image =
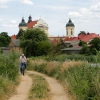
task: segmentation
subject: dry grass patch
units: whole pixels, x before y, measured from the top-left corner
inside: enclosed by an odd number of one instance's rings
[[[31,60],[32,65],[33,64],[40,65],[44,63],[46,63],[46,61],[41,59],[37,59],[39,60]]]
[[[79,67],[77,66],[83,66],[81,65],[85,62],[83,61],[73,61],[75,60],[71,61],[67,62],[67,61],[62,63],[61,71],[63,71],[68,68],[71,67],[77,67],[75,66]],[[86,63],[87,63],[87,62],[86,61]]]
[[[60,67],[60,63],[55,61],[50,61],[52,62],[47,62],[47,66],[45,68],[46,72],[49,74],[53,71],[52,70],[56,69],[59,65]]]

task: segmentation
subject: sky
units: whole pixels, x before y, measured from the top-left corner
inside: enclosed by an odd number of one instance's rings
[[[28,17],[31,15],[32,16],[32,20],[39,20],[40,18],[45,21],[48,25],[49,29],[48,29],[50,37],[51,36],[66,36],[66,31],[65,27],[69,20],[70,17],[75,26],[75,34],[73,35],[77,36],[81,30],[86,32],[100,34],[100,0],[0,0],[0,33],[3,32],[7,32],[9,36],[18,34],[19,28],[18,26],[22,19],[23,16],[25,20],[26,23],[28,21]]]

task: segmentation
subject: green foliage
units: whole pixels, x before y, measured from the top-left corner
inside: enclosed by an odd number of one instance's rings
[[[83,41],[80,41],[78,45],[81,46],[85,46],[87,43]]]
[[[80,54],[84,54],[88,55],[92,52],[90,52],[90,48],[88,46],[84,45],[83,46],[81,50],[80,49]]]
[[[0,75],[2,76],[3,74],[3,77],[8,78],[11,80],[15,80],[18,74],[18,67],[16,66],[18,66],[16,62],[16,59],[10,59],[12,58],[12,54],[10,55],[5,55],[1,54],[0,57]]]
[[[82,51],[81,49],[80,54],[93,55],[97,55],[98,53],[99,50],[100,52],[100,39],[98,38],[93,38],[95,39],[91,40],[89,44],[90,44],[90,46],[86,46],[86,44],[81,41],[79,44],[81,46],[83,46]]]
[[[45,98],[48,98],[49,94],[49,90],[48,85],[46,81],[43,77],[35,75],[30,75],[32,78],[34,82],[34,84],[32,84],[32,88],[30,92],[29,99],[29,100],[33,100],[34,99],[35,100],[40,99],[44,99],[45,100]],[[41,84],[40,85],[40,83],[41,83]]]
[[[51,47],[52,47],[51,43],[48,41],[41,41],[37,43],[36,52],[34,52],[38,55],[36,56],[46,55],[51,51]]]
[[[21,37],[25,34],[23,34],[24,32],[21,28],[16,36],[17,39],[23,38]]]
[[[95,39],[91,40],[89,44],[91,45],[91,49],[94,48],[98,51],[100,51],[100,38],[93,38]]]
[[[46,68],[47,70],[46,65],[41,64],[39,65],[37,65],[34,66],[33,64],[33,68],[35,67],[34,71],[35,70],[39,71],[42,70],[40,71],[56,78],[66,85],[69,86],[69,93],[74,94],[72,95],[76,96],[76,100],[100,100],[100,85],[99,87],[100,79],[100,70],[99,66],[96,66],[94,67],[87,63],[83,63],[82,65],[78,66],[79,65],[73,66],[74,67],[69,66],[63,69],[63,67],[58,65],[57,67],[51,66],[50,66],[52,70],[51,69],[48,74],[48,70],[47,72]],[[68,87],[67,90],[68,92]]]
[[[46,65],[45,63],[41,64],[38,66],[36,65],[38,64],[34,64],[33,66],[33,70],[37,70],[36,71],[45,73],[45,69]]]
[[[79,31],[81,32],[77,35],[86,34],[86,32],[84,31]]]
[[[70,87],[70,88],[75,95],[76,95],[77,99],[78,100],[100,100],[100,86],[99,88],[100,77],[99,72],[100,74],[100,68],[98,67],[94,67],[84,64],[83,66],[79,67],[76,66],[76,67],[71,68],[71,67],[62,74],[65,75],[61,77],[66,81],[64,82],[68,82]]]
[[[62,53],[61,49],[66,48],[66,46],[62,39],[60,39],[60,42],[55,45],[56,44],[52,44],[52,48],[50,53],[48,54],[48,58],[46,59],[53,61],[57,55],[61,54]]]
[[[60,41],[57,45],[59,52],[60,50],[61,49],[62,49],[66,47],[66,45],[63,40],[64,39],[60,38]]]
[[[17,53],[14,52],[10,54],[0,54],[0,100],[3,100],[2,97],[4,98],[9,97],[7,96],[11,94],[10,93],[14,91],[14,85],[16,85],[18,76],[19,74],[18,75],[19,69],[19,64],[16,59],[18,58],[18,57]]]
[[[2,48],[0,46],[0,55],[2,52]]]
[[[9,37],[8,34],[9,33],[4,32],[0,33],[0,47],[5,47],[9,45],[10,41],[11,37],[10,39],[10,35]]]
[[[77,61],[81,60],[82,61],[86,61],[92,63],[99,63],[100,61],[100,54],[96,55],[83,55],[77,54],[73,56],[74,55],[59,54],[61,55],[56,55],[53,60],[56,61],[62,62],[67,61],[71,61],[72,60]],[[52,59],[50,55],[45,56],[33,57],[32,56],[32,60],[45,59],[43,60],[49,61],[53,61],[50,59]]]
[[[36,56],[39,54],[36,54],[37,48],[38,41],[39,42],[48,40],[47,36],[44,31],[43,31],[39,29],[35,29],[37,28],[33,29],[26,29],[28,30],[24,31],[24,34],[21,40],[20,46],[23,50],[24,54],[27,56]]]

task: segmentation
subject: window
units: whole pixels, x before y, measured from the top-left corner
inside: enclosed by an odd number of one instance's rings
[[[67,34],[68,36],[68,32],[67,30]]]
[[[71,35],[73,35],[73,31],[71,29]]]
[[[38,26],[38,28],[45,28],[42,26]]]

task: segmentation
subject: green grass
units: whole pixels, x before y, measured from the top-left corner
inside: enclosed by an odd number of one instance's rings
[[[92,67],[88,65],[85,64],[79,67],[75,66],[77,67],[70,68],[64,71],[63,76],[59,78],[62,80],[64,80],[62,81],[66,83],[64,84],[69,84],[70,90],[69,88],[70,92],[72,92],[77,98],[77,100],[100,100],[100,85],[99,87],[100,79],[100,68],[96,66],[97,67]]]
[[[14,93],[14,89],[15,87],[18,83],[18,79],[19,73],[18,75],[19,69],[19,64],[17,60],[15,59],[18,59],[19,55],[15,52],[14,52],[10,54],[0,54],[0,100],[6,100],[7,97],[11,94],[12,94],[13,91]]]
[[[65,61],[73,60],[78,61],[78,60],[91,62],[94,63],[99,63],[100,61],[100,54],[96,55],[97,56],[93,55],[89,55],[89,56],[77,54],[71,55],[61,54],[63,55],[58,55],[53,58],[54,61],[64,62]],[[42,56],[38,57],[32,57],[33,60],[43,59],[47,61],[51,61],[51,57],[49,56]]]
[[[30,75],[33,80],[32,88],[31,88],[29,96],[29,100],[47,100],[45,99],[50,100],[48,99],[49,95],[49,89],[48,84],[44,78],[43,77],[32,74]]]
[[[62,61],[58,62],[60,61],[54,62],[56,63],[52,62],[51,63],[49,62],[47,60],[45,65],[44,62],[40,64],[38,64],[40,62],[37,62],[37,63],[37,65],[35,61],[35,66],[34,63],[32,64],[30,68],[32,68],[32,70],[35,70],[46,74],[55,78],[59,80],[64,84],[69,87],[69,92],[72,96],[76,98],[75,100],[100,100],[100,84],[99,86],[100,80],[100,67],[98,66],[93,67],[87,62],[81,62],[81,65],[80,62],[76,61],[77,64],[75,64],[75,61],[71,61],[70,63],[72,64],[67,65],[69,61],[65,61],[67,62],[65,63]],[[57,63],[59,63],[59,65],[57,66],[54,65]],[[63,68],[63,63],[65,64]],[[38,61],[39,59],[36,60]],[[52,63],[54,64],[51,64]]]

